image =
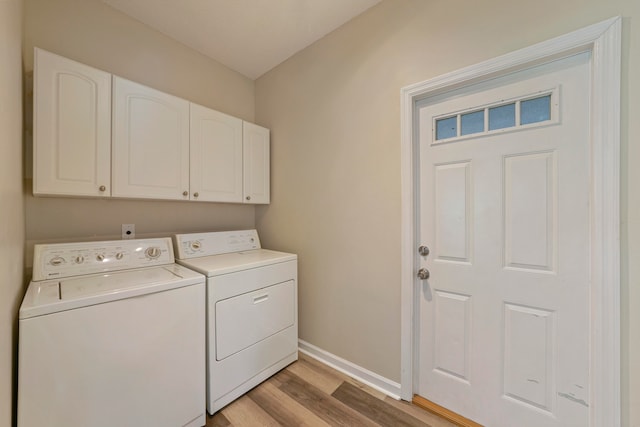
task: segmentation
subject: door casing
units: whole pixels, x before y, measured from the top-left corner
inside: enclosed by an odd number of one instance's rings
[[[591,52],[591,114],[589,146],[592,162],[590,166],[591,186],[590,192],[591,276],[590,290],[592,321],[590,328],[591,392],[590,421],[591,427],[620,427],[620,144],[620,112],[621,18],[615,17],[553,39],[422,82],[405,87],[401,91],[401,293],[401,398],[411,401],[414,392],[415,320],[418,258],[417,253],[418,187],[418,150],[416,105],[418,101],[500,76],[581,52]]]

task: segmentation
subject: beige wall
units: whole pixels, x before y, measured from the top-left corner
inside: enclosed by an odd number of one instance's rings
[[[0,273],[0,342],[0,427],[10,427],[12,423],[14,380],[17,310],[22,297],[23,285],[23,262],[24,230],[22,183],[22,98],[21,83],[22,77],[21,52],[22,0],[0,0]]]
[[[631,119],[640,115],[640,84],[629,76],[640,76],[640,25],[640,2],[636,0],[541,0],[536,2],[504,0],[471,1],[455,0],[387,0],[285,62],[256,81],[256,120],[272,129],[272,204],[257,209],[256,222],[265,246],[298,252],[300,263],[300,338],[399,383],[400,375],[400,88],[542,41],[618,15],[623,16],[622,135],[622,371],[623,426],[640,426],[640,288],[640,263],[632,261],[640,259],[640,191],[634,183],[640,182],[640,169],[628,167],[640,159],[640,139],[640,121]]]
[[[24,58],[26,71],[33,70],[33,47],[36,46],[146,85],[249,121],[254,120],[254,85],[253,81],[198,53],[110,7],[100,0],[25,0]]]
[[[24,61],[27,74],[33,70],[33,46],[38,47],[235,116],[250,121],[254,121],[254,85],[253,81],[196,52],[108,6],[99,0],[25,0]],[[159,201],[107,200],[32,197],[31,192],[31,181],[27,180],[26,207],[27,266],[30,265],[32,243],[43,241],[66,241],[93,238],[120,238],[122,223],[135,223],[137,237],[179,232],[222,230],[253,227],[255,207],[249,205]],[[29,107],[31,99],[28,95],[26,101]]]

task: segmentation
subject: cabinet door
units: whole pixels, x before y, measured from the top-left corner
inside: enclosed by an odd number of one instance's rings
[[[243,156],[244,164],[243,168],[244,180],[244,202],[256,204],[268,204],[270,200],[270,130],[248,122],[243,122]]]
[[[241,203],[243,198],[242,151],[242,120],[192,103],[190,119],[190,178],[191,200],[227,202]]]
[[[110,189],[111,74],[107,73],[45,51],[35,48],[34,83],[34,162],[33,191],[36,195],[40,194],[72,196],[109,196]]]
[[[189,103],[185,100],[118,77],[114,75],[112,163],[113,196],[122,197],[189,200]]]

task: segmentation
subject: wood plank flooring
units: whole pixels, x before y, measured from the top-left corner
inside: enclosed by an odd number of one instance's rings
[[[212,416],[207,417],[207,427],[318,426],[330,426],[451,427],[453,424],[410,403],[393,399],[380,392],[360,383],[304,354],[300,354],[298,361],[292,364]]]

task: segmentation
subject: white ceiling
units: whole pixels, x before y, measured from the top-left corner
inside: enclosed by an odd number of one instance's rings
[[[186,45],[216,60],[250,78],[255,79],[314,42],[381,1],[377,0],[101,0],[109,5]]]

